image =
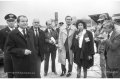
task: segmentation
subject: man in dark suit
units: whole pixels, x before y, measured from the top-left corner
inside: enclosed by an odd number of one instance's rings
[[[41,56],[40,65],[40,69],[41,67],[41,62],[43,61],[44,57],[44,52],[45,46],[44,48],[45,42],[45,36],[44,31],[41,30],[39,26],[40,26],[40,22],[38,18],[35,18],[33,21],[33,25],[30,29],[33,33],[34,38],[35,48],[39,53],[40,58]]]
[[[17,17],[16,16],[16,15],[9,13],[11,14],[7,14],[5,17],[5,19],[8,25],[7,27],[1,30],[0,31],[0,37],[1,35],[0,40],[0,47],[1,49],[4,53],[4,73],[5,71],[8,75],[8,78],[13,78],[13,73],[12,75],[13,69],[13,65],[11,55],[6,53],[6,49],[5,46],[6,40],[8,36],[9,33],[14,29],[15,29],[15,25]]]
[[[58,37],[58,35],[57,31],[52,28],[52,21],[50,20],[46,22],[47,28],[45,31],[45,56],[44,69],[44,76],[47,76],[48,71],[49,61],[50,54],[51,54],[52,66],[52,73],[53,71],[56,75],[57,74],[56,71],[55,63],[56,53],[56,48],[57,50],[56,45]]]
[[[103,27],[104,31],[108,33],[108,38],[107,39],[103,39],[102,42],[105,46],[105,49],[107,53],[107,60],[106,61],[107,65],[106,63],[107,67],[106,65],[107,69],[106,67],[107,73],[107,77],[110,78],[120,78],[120,61],[119,63],[120,57],[120,34],[119,30],[115,29],[114,24],[111,20],[107,20],[103,23]]]
[[[18,15],[17,22],[18,28],[17,28],[10,33],[8,37],[6,45],[7,53],[11,54],[12,56],[14,71],[15,78],[40,78],[40,55],[39,57],[38,52],[35,48],[34,40],[33,37],[33,33],[30,31],[29,31],[26,29],[28,25],[28,20],[26,16],[22,15],[20,15],[19,17]]]

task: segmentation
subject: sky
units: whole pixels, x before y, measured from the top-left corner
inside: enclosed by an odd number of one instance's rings
[[[21,15],[25,15],[27,16],[29,21],[28,22],[29,25],[32,25],[32,20],[35,18],[39,18],[40,20],[41,25],[45,25],[46,20],[53,19],[55,18],[55,12],[58,12],[58,19],[59,23],[61,21],[65,22],[64,21],[65,16],[69,15],[73,17],[74,17],[78,18],[76,19],[89,18],[88,15],[98,14],[103,13],[109,13],[111,17],[113,14],[120,13],[120,1],[118,0],[0,0],[0,25],[6,25],[6,21],[4,20],[4,16],[9,13],[12,13],[17,15],[17,16]]]

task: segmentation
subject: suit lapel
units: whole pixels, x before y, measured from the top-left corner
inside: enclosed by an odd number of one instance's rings
[[[33,40],[35,39],[31,39],[33,36],[33,31],[31,30],[32,31],[28,30],[30,31],[27,30],[27,37],[29,38],[26,38],[31,40],[29,41]]]
[[[52,33],[49,33],[48,31],[48,27],[45,32],[46,36],[48,39],[52,37]]]
[[[11,31],[8,26],[7,28],[6,26],[6,31],[5,32],[9,33]]]
[[[39,28],[38,27],[39,37],[40,38],[42,34],[42,30]]]
[[[26,41],[26,39],[22,33],[17,29],[16,29],[19,36]]]
[[[31,30],[35,38],[35,35],[34,30],[32,25]]]
[[[63,33],[67,35],[67,31],[65,27],[62,31]]]

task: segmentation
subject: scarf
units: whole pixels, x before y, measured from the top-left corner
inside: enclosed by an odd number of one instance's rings
[[[78,34],[79,38],[79,48],[82,48],[82,44],[84,36],[86,32],[86,29],[83,30],[83,31]]]

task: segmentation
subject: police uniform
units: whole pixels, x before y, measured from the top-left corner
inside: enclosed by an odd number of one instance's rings
[[[1,49],[4,53],[4,73],[5,71],[8,75],[8,78],[13,78],[13,66],[12,59],[11,55],[7,53],[5,44],[6,44],[7,39],[8,35],[13,29],[9,27],[9,24],[7,27],[1,30],[0,31],[0,37],[1,35],[0,40],[0,47]],[[4,18],[5,20],[9,22],[13,22],[17,19],[16,15],[9,13],[11,14],[7,14]]]

